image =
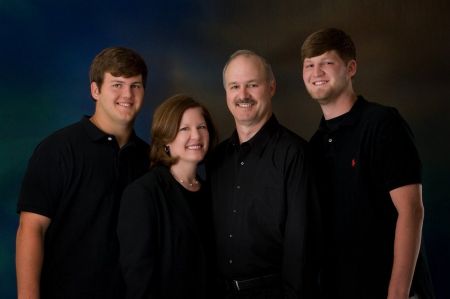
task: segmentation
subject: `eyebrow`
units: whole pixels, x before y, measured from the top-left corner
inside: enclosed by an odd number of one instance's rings
[[[123,80],[114,79],[110,81],[112,82],[110,83],[127,83]],[[136,81],[129,83],[130,85],[137,84],[143,84],[142,81]]]
[[[252,83],[256,83],[260,80],[256,79],[252,79],[250,80],[249,80],[245,82],[243,83],[245,84]],[[238,84],[240,84],[236,81],[232,81],[232,82],[227,83],[227,86]]]

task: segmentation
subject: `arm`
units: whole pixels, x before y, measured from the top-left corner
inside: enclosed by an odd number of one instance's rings
[[[413,184],[394,189],[390,191],[390,195],[397,211],[398,215],[395,232],[394,249],[394,258],[388,292],[388,299],[401,298],[408,298],[421,241],[421,234],[424,215],[424,210],[422,202],[421,184]]]
[[[319,214],[317,195],[314,188],[314,183],[307,153],[297,153],[290,166],[286,178],[288,211],[285,230],[283,272],[285,286],[286,298],[312,298],[317,291],[317,287],[319,248],[320,231]]]
[[[44,237],[51,220],[44,216],[38,214],[27,212],[21,212],[20,217],[16,240],[16,267],[17,279],[18,299],[23,298],[32,299],[40,297],[40,287],[40,277],[44,253]]]
[[[123,193],[119,214],[117,229],[120,249],[120,256],[119,260],[126,287],[126,298],[154,298],[155,294],[156,285],[155,281],[158,277],[158,272],[155,276],[155,261],[158,257],[156,253],[157,234],[155,208],[153,204],[155,194],[141,185],[135,184],[131,184]]]

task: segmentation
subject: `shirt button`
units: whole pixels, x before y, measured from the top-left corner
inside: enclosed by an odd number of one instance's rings
[[[234,236],[231,234],[229,234],[229,238],[232,238]]]
[[[108,141],[112,141],[112,137],[108,137],[108,139],[107,137]]]
[[[231,258],[228,262],[230,263],[228,264],[232,264],[233,262]]]
[[[242,160],[242,162],[240,162],[240,165],[244,165],[245,164]]]
[[[236,209],[235,209],[233,209],[233,213],[235,213],[236,215],[237,211]]]
[[[333,140],[334,139],[330,138],[328,140],[329,143],[333,142]]]
[[[240,185],[237,185],[236,188],[239,189],[241,188]]]

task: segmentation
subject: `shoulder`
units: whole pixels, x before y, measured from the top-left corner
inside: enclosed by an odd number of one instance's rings
[[[146,173],[128,185],[125,191],[127,192],[139,190],[145,190],[150,192],[154,192],[156,190],[162,190],[166,189],[169,184],[170,173],[166,167],[162,166],[155,166]]]
[[[280,142],[283,142],[291,144],[300,148],[303,148],[307,146],[307,141],[302,137],[282,125],[279,125],[279,128],[278,133],[280,137]]]
[[[403,120],[396,108],[384,105],[374,102],[365,101],[365,102],[361,111],[362,117],[362,122],[375,123],[379,123],[381,124],[387,121],[398,121]]]
[[[136,145],[137,149],[141,151],[148,151],[149,149],[149,144],[139,137],[137,136],[135,136],[133,141]]]
[[[43,154],[54,155],[59,152],[66,150],[74,146],[78,146],[82,143],[79,142],[81,137],[86,135],[80,122],[78,122],[58,130],[49,135],[39,142],[35,149],[34,154]]]
[[[275,151],[282,155],[286,155],[286,157],[293,155],[297,155],[304,156],[306,153],[308,146],[308,142],[303,138],[289,129],[283,126],[284,125],[279,125],[275,133],[272,138],[273,138],[272,142],[276,145],[274,146]]]
[[[227,138],[214,147],[208,155],[208,161],[211,162],[217,160],[215,159],[219,159],[223,158],[229,148],[233,146],[231,140],[231,138]]]

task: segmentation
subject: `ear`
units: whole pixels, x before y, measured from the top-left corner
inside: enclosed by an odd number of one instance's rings
[[[164,148],[164,152],[165,150],[166,154],[170,156],[170,146],[169,145],[165,145]]]
[[[98,100],[100,93],[100,88],[99,90],[98,86],[96,82],[91,82],[90,88],[91,92],[91,96],[96,100]]]
[[[356,60],[350,60],[347,65],[347,72],[350,78],[351,78],[356,74],[357,70],[357,64]]]
[[[272,80],[269,82],[270,94],[272,98],[275,94],[276,88],[276,82],[275,80]]]

